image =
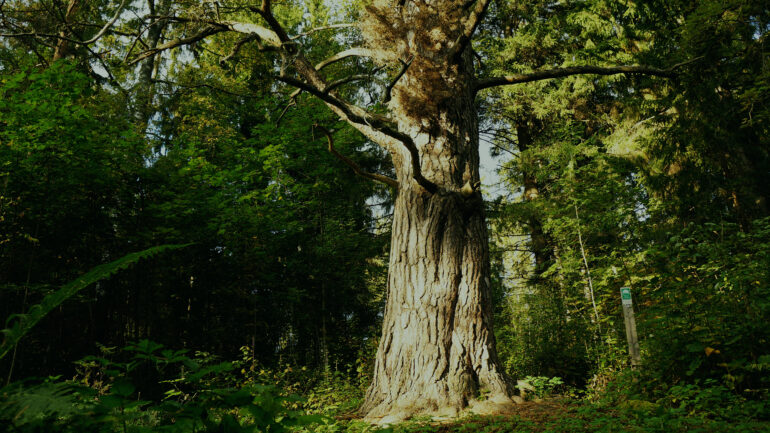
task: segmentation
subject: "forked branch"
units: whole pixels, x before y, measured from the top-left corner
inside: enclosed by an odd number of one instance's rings
[[[328,144],[328,151],[334,155],[351,168],[357,175],[386,184],[387,185],[396,189],[399,187],[398,183],[395,179],[382,175],[365,171],[354,161],[338,152],[334,146],[333,138],[330,131],[317,123],[315,123],[314,128],[319,130],[326,136]]]
[[[115,12],[114,16],[97,32],[97,34],[90,39],[81,43],[87,45],[95,42],[105,34],[114,24],[118,19],[127,1],[128,0],[122,0],[122,1]]]
[[[313,28],[305,32],[296,35],[291,37],[290,40],[295,40],[305,36],[307,36],[320,31],[328,30],[332,29],[349,28],[353,28],[357,26],[355,24],[347,23],[343,23],[339,24],[335,24]]]
[[[452,46],[449,57],[453,61],[458,61],[465,49],[470,43],[473,34],[480,23],[483,19],[490,2],[490,0],[476,0],[475,4],[463,24],[461,33]]]
[[[372,57],[373,51],[363,48],[352,48],[333,55],[314,66],[307,61],[298,49],[297,42],[290,38],[284,29],[272,14],[270,0],[263,0],[260,7],[248,7],[257,13],[267,22],[268,28],[253,24],[240,22],[203,20],[180,17],[150,17],[180,22],[194,22],[206,25],[197,33],[187,37],[170,41],[153,49],[143,52],[128,64],[134,64],[159,52],[194,43],[216,33],[231,31],[248,35],[255,35],[256,42],[263,45],[259,48],[278,50],[283,56],[285,62],[292,62],[302,80],[284,75],[283,67],[276,79],[294,87],[300,91],[308,92],[322,101],[345,120],[377,142],[390,142],[394,139],[406,147],[410,155],[414,180],[428,192],[433,193],[438,192],[438,186],[424,177],[422,173],[418,149],[410,136],[400,131],[390,120],[349,103],[337,97],[333,91],[337,86],[362,77],[352,76],[328,84],[318,72],[325,67],[350,56]],[[299,94],[295,90],[292,99]]]
[[[270,0],[262,0],[260,8],[254,7],[249,7],[250,10],[257,13],[265,20],[272,31],[274,31],[282,44],[290,43],[291,39],[283,27],[274,16],[272,12]]]
[[[354,81],[370,80],[373,78],[373,74],[377,72],[377,69],[373,73],[367,74],[360,74],[348,76],[334,81],[327,84],[323,91],[327,93],[330,92],[340,86]]]
[[[153,56],[161,52],[181,46],[189,45],[202,40],[211,35],[228,30],[225,26],[208,25],[194,35],[184,38],[178,38],[165,43],[149,50],[143,52],[129,62],[129,66],[135,64],[146,58]]]
[[[436,193],[438,190],[438,186],[423,176],[420,163],[419,152],[415,144],[409,135],[401,132],[386,120],[378,116],[373,115],[360,108],[347,103],[322,90],[300,80],[291,77],[279,76],[276,79],[290,85],[307,92],[317,97],[326,103],[338,109],[350,122],[366,126],[401,142],[406,148],[410,154],[413,172],[413,177],[417,183],[430,193]]]
[[[411,56],[409,60],[405,61],[400,59],[399,60],[402,66],[399,72],[394,79],[390,82],[386,88],[385,92],[385,96],[383,100],[384,103],[388,103],[391,99],[392,95],[392,89],[406,72],[411,64],[415,56]]]

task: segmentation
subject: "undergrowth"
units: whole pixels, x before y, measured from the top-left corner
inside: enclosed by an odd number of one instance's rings
[[[518,383],[529,400],[514,408],[514,413],[502,416],[470,416],[449,422],[439,422],[426,418],[412,420],[395,426],[375,427],[357,419],[356,409],[362,402],[365,381],[352,368],[350,372],[314,371],[300,367],[267,368],[258,364],[246,347],[238,360],[224,361],[209,353],[170,349],[144,339],[121,349],[102,347],[99,355],[85,358],[77,363],[77,375],[71,379],[52,377],[13,383],[0,389],[0,427],[9,432],[254,432],[345,433],[586,432],[757,432],[770,430],[770,409],[765,398],[750,400],[742,397],[713,380],[668,386],[653,399],[642,385],[643,373],[631,370],[617,374],[601,392],[577,391],[566,386],[559,378],[528,377]]]

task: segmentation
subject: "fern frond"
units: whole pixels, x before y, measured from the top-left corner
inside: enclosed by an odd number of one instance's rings
[[[38,304],[34,305],[24,314],[15,314],[10,316],[6,324],[7,328],[1,331],[5,338],[0,345],[0,359],[7,355],[25,334],[52,310],[77,293],[95,282],[109,277],[121,270],[126,268],[142,259],[154,256],[164,251],[186,247],[191,244],[171,244],[153,247],[142,251],[131,253],[111,262],[97,266],[85,274],[65,285],[57,291],[48,295]],[[13,322],[9,327],[8,322]]]

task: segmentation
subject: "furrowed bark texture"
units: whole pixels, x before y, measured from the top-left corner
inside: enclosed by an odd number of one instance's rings
[[[473,99],[471,54],[467,52],[453,65],[440,59],[440,53],[422,52],[394,88],[390,108],[398,121],[399,131],[409,134],[419,151],[422,174],[439,188],[432,195],[415,181],[409,152],[403,147],[391,148],[399,185],[394,211],[386,305],[382,334],[376,359],[374,376],[361,411],[367,420],[380,423],[396,422],[418,414],[453,416],[468,407],[478,413],[499,412],[502,406],[511,406],[512,390],[499,365],[492,326],[488,237],[482,199],[479,190],[468,187],[479,182],[478,121]]]
[[[368,391],[363,411],[368,419],[376,420],[382,417],[397,420],[418,414],[448,415],[453,416],[483,395],[489,397],[486,403],[503,404],[510,403],[510,389],[499,367],[491,321],[487,235],[483,212],[458,195],[442,193],[426,196],[415,190],[401,191],[396,201],[388,283],[388,296],[381,339],[375,366],[374,380]]]

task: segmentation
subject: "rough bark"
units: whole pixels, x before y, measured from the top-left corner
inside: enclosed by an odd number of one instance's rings
[[[419,67],[409,70],[394,89],[390,110],[398,114],[399,130],[409,134],[419,151],[422,172],[426,178],[438,186],[438,192],[429,193],[414,180],[409,153],[403,150],[392,152],[399,185],[394,211],[386,305],[382,334],[376,359],[374,377],[361,410],[367,420],[380,423],[396,422],[414,415],[454,416],[467,407],[477,413],[499,412],[512,405],[512,389],[499,364],[492,325],[488,236],[481,193],[473,187],[479,180],[478,125],[470,79],[470,53],[466,53],[460,65],[440,71],[440,80],[447,90],[442,96],[415,107],[415,90],[435,86]]]
[[[452,416],[471,404],[477,411],[485,411],[480,399],[485,398],[487,404],[510,404],[510,388],[501,371],[495,349],[489,290],[489,262],[486,225],[479,197],[466,199],[457,194],[443,192],[428,196],[414,189],[400,192],[396,200],[388,282],[388,296],[381,339],[376,361],[374,378],[362,410],[370,420],[385,422],[400,420],[416,414],[426,414]]]

